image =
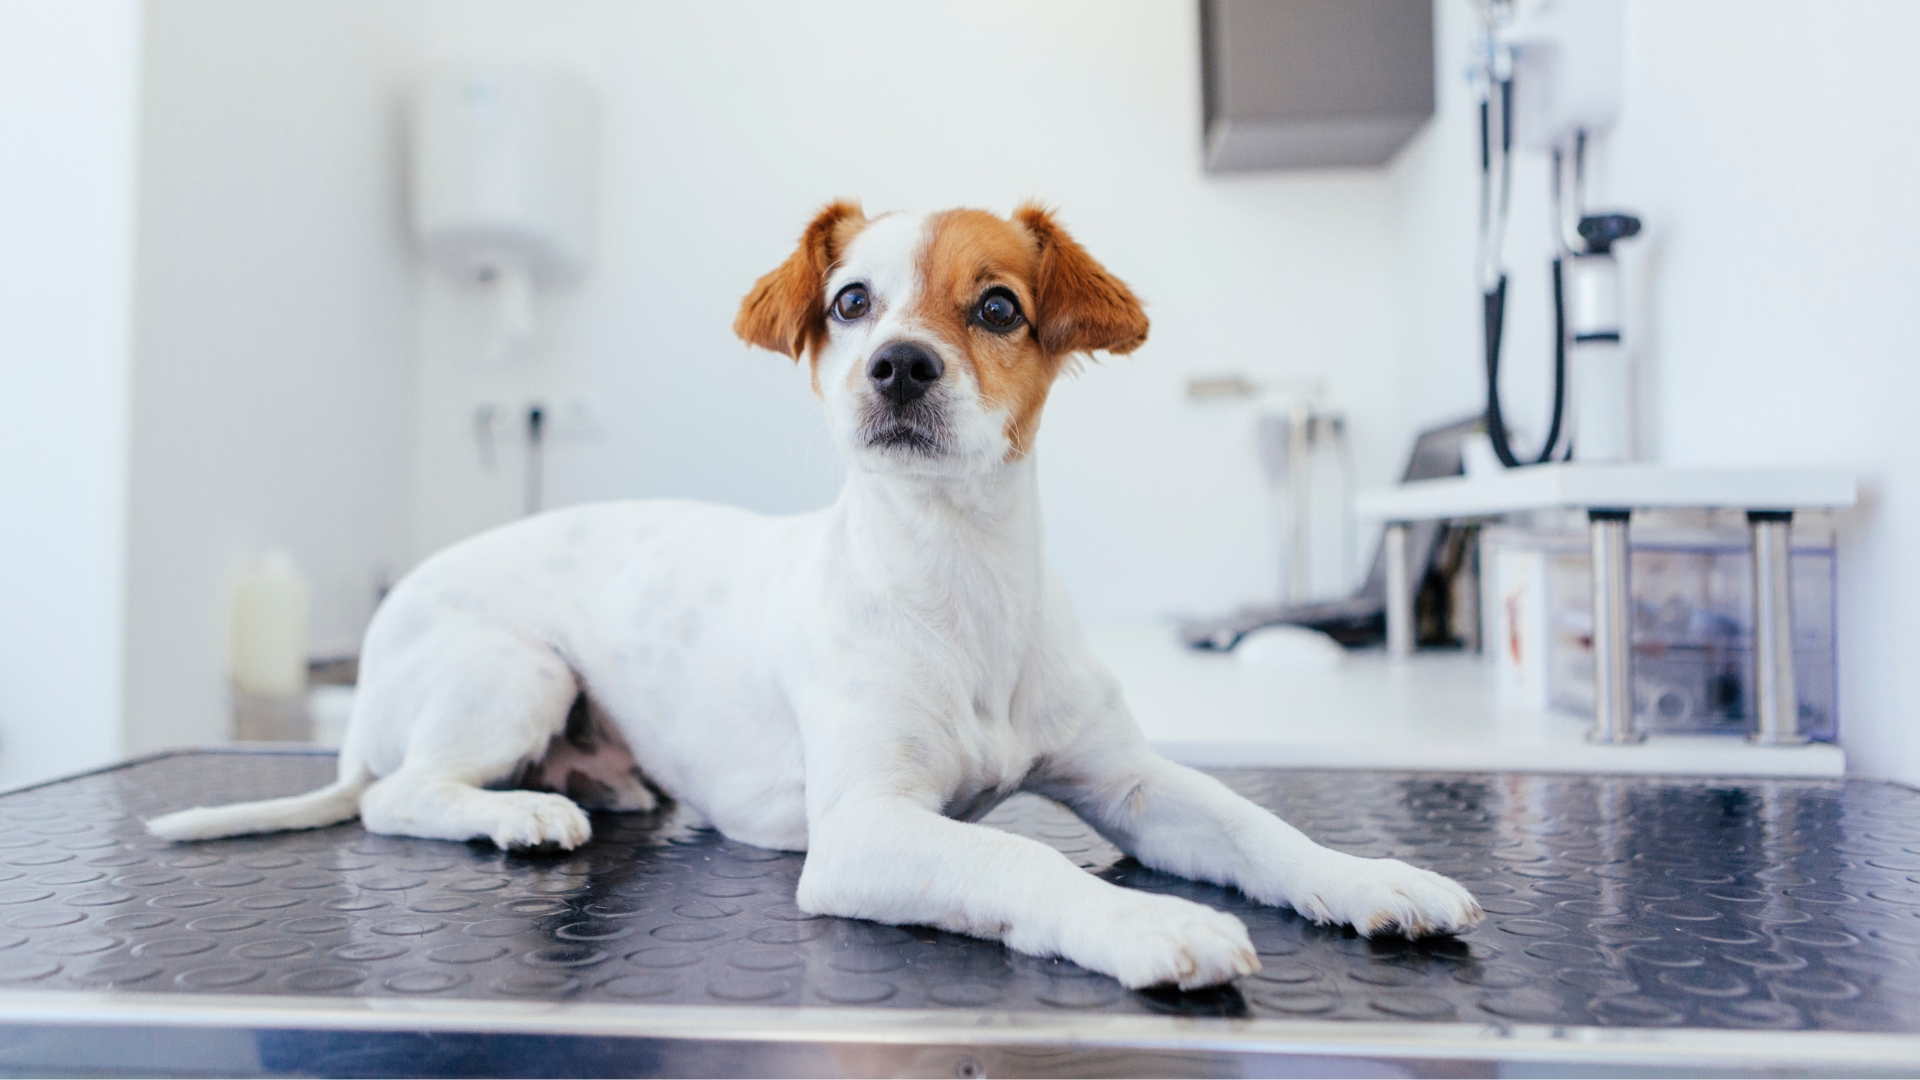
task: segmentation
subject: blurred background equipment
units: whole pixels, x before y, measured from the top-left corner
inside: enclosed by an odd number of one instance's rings
[[[1242,375],[1195,378],[1188,383],[1188,397],[1195,402],[1251,405],[1256,447],[1268,494],[1279,604],[1298,604],[1338,597],[1352,588],[1357,537],[1351,508],[1356,479],[1346,417],[1326,404],[1327,384],[1318,380],[1278,378],[1259,382]]]
[[[1721,524],[1709,526],[1638,525],[1631,551],[1632,697],[1636,728],[1655,734],[1748,734],[1756,713],[1752,558],[1747,536]],[[1488,649],[1503,696],[1527,706],[1590,715],[1595,707],[1591,554],[1587,538],[1576,530],[1500,527],[1481,530]],[[1837,658],[1835,636],[1836,557],[1831,533],[1809,526],[1797,534],[1790,567],[1797,732],[1808,739],[1831,740],[1837,735]]]
[[[537,356],[536,307],[540,292],[576,282],[587,272],[595,228],[598,103],[587,81],[564,70],[507,64],[437,68],[422,79],[412,101],[412,210],[415,235],[429,260],[447,275],[491,293],[496,319],[484,355],[493,362]],[[530,515],[545,507],[546,407],[534,401],[524,411],[524,509]],[[474,429],[482,466],[490,471],[496,461],[495,424],[503,410],[490,401],[474,408]]]
[[[1478,111],[1480,181],[1477,273],[1482,300],[1487,432],[1497,458],[1508,467],[1558,460],[1625,461],[1633,458],[1632,373],[1621,335],[1619,272],[1612,245],[1640,232],[1641,221],[1626,213],[1589,213],[1587,207],[1589,144],[1612,128],[1619,112],[1623,81],[1622,0],[1546,0],[1517,6],[1514,0],[1475,0],[1479,21],[1471,70]],[[1511,207],[1515,145],[1549,156],[1552,329],[1552,397],[1547,430],[1537,451],[1515,450],[1502,403],[1500,375],[1507,320],[1508,279],[1503,259]]]
[[[1222,651],[1233,650],[1248,634],[1267,626],[1299,626],[1321,631],[1347,647],[1371,646],[1387,641],[1389,603],[1401,603],[1409,614],[1410,637],[1408,647],[1479,648],[1479,620],[1475,526],[1428,520],[1410,525],[1398,541],[1391,533],[1378,544],[1366,577],[1350,596],[1316,601],[1265,603],[1245,606],[1224,617],[1181,621],[1177,635],[1191,648]],[[1414,443],[1401,482],[1463,475],[1463,447],[1484,432],[1482,417],[1474,416],[1422,432]],[[1343,530],[1352,536],[1352,492],[1345,493]],[[1208,394],[1219,393],[1210,380]]]

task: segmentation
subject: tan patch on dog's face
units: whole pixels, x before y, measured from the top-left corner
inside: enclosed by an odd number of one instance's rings
[[[857,203],[841,199],[822,208],[803,233],[794,252],[778,267],[761,278],[741,303],[734,325],[735,334],[746,342],[799,360],[803,355],[809,358],[814,393],[820,395],[818,368],[820,350],[827,333],[822,293],[829,269],[869,222]]]
[[[1052,384],[1064,364],[1065,355],[1048,355],[1040,344],[1031,322],[1035,303],[1034,275],[1040,260],[1040,246],[1028,229],[986,212],[962,209],[938,214],[929,220],[925,243],[916,261],[921,284],[914,313],[917,319],[955,349],[971,369],[985,405],[1005,410],[1009,460],[1017,460],[1030,451],[1041,413]],[[1019,307],[1020,317],[1016,325],[1002,330],[991,327],[978,316],[983,299],[996,290],[1005,290]]]

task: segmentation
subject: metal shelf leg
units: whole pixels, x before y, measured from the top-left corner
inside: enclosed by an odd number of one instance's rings
[[[1386,621],[1388,654],[1392,660],[1404,660],[1412,655],[1414,643],[1413,618],[1413,599],[1409,580],[1408,549],[1409,525],[1404,522],[1389,522],[1385,530],[1384,547],[1386,570]]]
[[[1808,741],[1798,726],[1798,699],[1794,664],[1791,607],[1791,511],[1749,511],[1753,577],[1753,664],[1757,725],[1748,740],[1757,745],[1773,746],[1802,744]]]
[[[1593,650],[1595,669],[1595,722],[1587,740],[1597,744],[1630,744],[1644,741],[1646,733],[1635,730],[1632,687],[1631,610],[1628,533],[1630,511],[1623,509],[1590,509],[1589,520],[1592,572]]]

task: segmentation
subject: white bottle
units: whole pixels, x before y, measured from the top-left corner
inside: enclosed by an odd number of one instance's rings
[[[1623,463],[1632,460],[1632,383],[1629,357],[1618,341],[1602,342],[1576,342],[1570,350],[1569,369],[1572,408],[1571,425],[1574,459],[1586,463]]]
[[[236,576],[231,595],[230,669],[235,687],[245,693],[281,697],[300,695],[306,689],[309,585],[285,551],[272,551],[245,564]]]
[[[1569,419],[1574,459],[1587,463],[1624,463],[1633,459],[1633,382],[1629,355],[1622,344],[1619,267],[1611,249],[1613,243],[1639,233],[1639,220],[1624,214],[1603,214],[1582,219],[1580,230],[1590,249],[1572,257],[1568,320]]]

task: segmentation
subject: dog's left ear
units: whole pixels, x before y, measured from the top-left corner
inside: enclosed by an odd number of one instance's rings
[[[733,331],[743,341],[798,360],[825,335],[824,285],[829,270],[855,231],[866,222],[859,203],[840,199],[822,208],[803,233],[795,251],[777,268],[759,279],[740,305]]]
[[[1026,203],[1017,208],[1013,218],[1028,229],[1041,247],[1034,284],[1036,309],[1032,319],[1039,345],[1050,356],[1098,350],[1125,355],[1145,342],[1150,324],[1132,290],[1097,263],[1056,221],[1046,208],[1036,203]]]

